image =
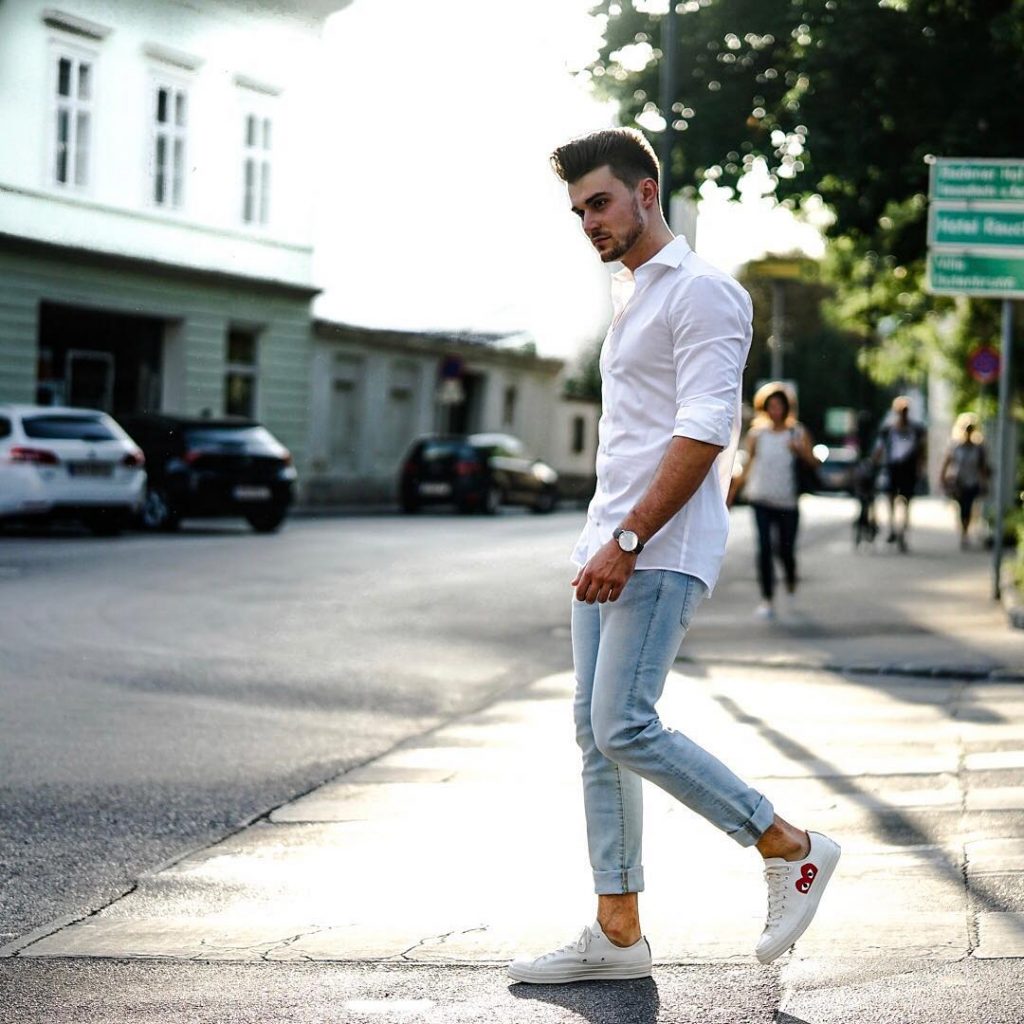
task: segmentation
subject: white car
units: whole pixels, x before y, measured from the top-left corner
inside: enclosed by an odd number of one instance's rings
[[[0,404],[0,520],[36,517],[77,518],[96,534],[107,535],[117,534],[138,511],[145,497],[146,476],[142,451],[115,421],[100,411],[82,408]]]

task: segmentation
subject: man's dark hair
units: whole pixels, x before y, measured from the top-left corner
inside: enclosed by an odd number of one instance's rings
[[[659,164],[653,148],[641,132],[630,128],[614,128],[596,131],[571,140],[555,149],[550,158],[553,169],[564,182],[570,185],[597,168],[608,166],[615,177],[632,189],[644,178],[653,178],[656,183],[660,181]]]

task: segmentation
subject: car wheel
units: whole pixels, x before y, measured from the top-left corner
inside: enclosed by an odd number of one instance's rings
[[[180,522],[180,518],[177,512],[172,508],[164,491],[157,487],[151,487],[147,489],[140,515],[141,522],[144,527],[151,530],[159,530],[169,532],[177,529]]]
[[[246,518],[253,530],[259,533],[271,533],[278,530],[286,517],[287,509],[283,507],[276,506],[263,510],[250,512]]]
[[[557,497],[554,491],[546,490],[539,495],[533,507],[534,512],[541,514],[546,514],[551,512],[555,509],[557,502]]]
[[[407,514],[416,514],[420,509],[420,503],[414,499],[408,498],[404,498],[400,503],[401,510]]]

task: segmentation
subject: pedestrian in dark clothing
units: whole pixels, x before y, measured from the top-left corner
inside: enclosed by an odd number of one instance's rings
[[[960,547],[965,550],[969,545],[969,531],[976,501],[986,490],[990,474],[989,460],[976,417],[969,412],[958,416],[952,432],[951,441],[939,472],[941,489],[958,503],[960,530]]]
[[[896,544],[903,553],[908,549],[907,537],[910,523],[910,504],[924,469],[926,454],[926,432],[922,425],[911,420],[909,413],[909,398],[899,395],[892,403],[892,419],[880,430],[873,454],[875,460],[885,470],[889,515],[889,533],[886,542]]]

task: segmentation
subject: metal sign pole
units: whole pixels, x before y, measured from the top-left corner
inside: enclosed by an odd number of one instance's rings
[[[1001,600],[1001,573],[1004,545],[1004,534],[1005,510],[1009,500],[1011,485],[1016,473],[1015,460],[1009,461],[1010,435],[1010,384],[1012,368],[1013,306],[1011,299],[1004,299],[1002,305],[1002,338],[1001,367],[999,380],[997,421],[998,427],[998,443],[996,465],[996,488],[995,531],[993,555],[993,599]]]

